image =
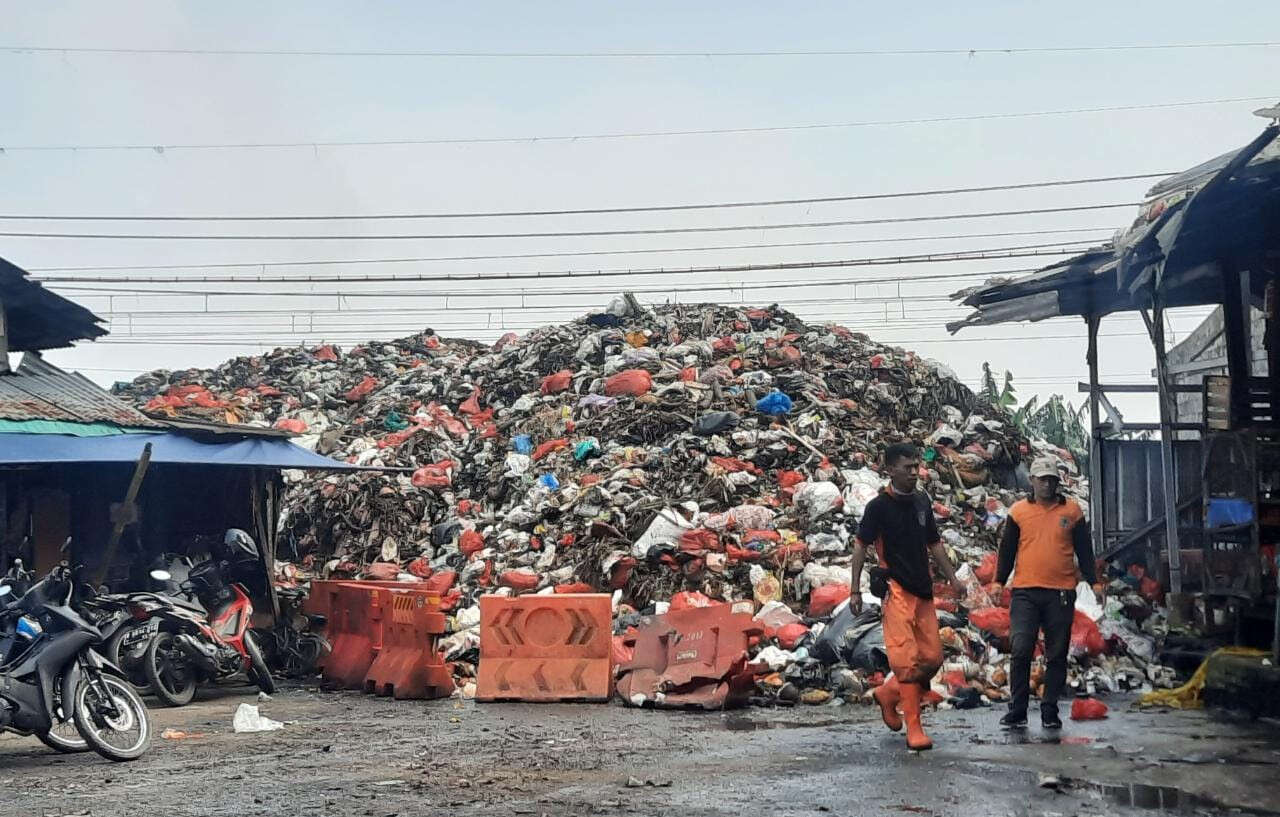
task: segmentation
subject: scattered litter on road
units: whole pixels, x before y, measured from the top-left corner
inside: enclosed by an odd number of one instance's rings
[[[284,728],[284,723],[267,718],[260,713],[258,707],[250,704],[243,703],[238,706],[233,718],[233,729],[235,733],[250,733],[276,731]]]

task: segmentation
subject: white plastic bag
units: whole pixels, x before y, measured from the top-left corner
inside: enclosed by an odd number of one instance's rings
[[[245,703],[241,703],[233,716],[233,732],[238,733],[250,733],[276,731],[284,728],[284,723],[272,720],[261,715],[257,706]]]

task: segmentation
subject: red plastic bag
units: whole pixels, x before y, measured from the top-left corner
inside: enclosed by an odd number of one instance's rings
[[[631,574],[637,563],[633,557],[627,556],[621,558],[612,565],[610,572],[610,589],[619,589],[624,588],[631,576]]]
[[[537,588],[539,581],[539,575],[532,570],[524,568],[505,571],[500,574],[498,581],[499,585],[517,590],[532,590]]]
[[[571,583],[555,585],[554,589],[554,593],[559,594],[573,594],[594,593],[594,588],[591,584],[580,582]]]
[[[425,557],[416,557],[408,566],[408,572],[415,576],[424,579],[430,578],[433,572],[429,562]]]
[[[790,470],[781,470],[778,474],[778,483],[781,488],[790,488],[806,481],[806,477],[801,472]]]
[[[552,453],[569,447],[569,440],[562,438],[559,439],[547,441],[539,445],[534,451],[532,458],[535,461],[540,460]]]
[[[979,582],[984,585],[991,584],[994,580],[997,572],[998,562],[998,556],[996,552],[991,552],[984,555],[978,567],[974,573]]]
[[[641,396],[649,392],[652,386],[652,377],[648,371],[637,369],[632,369],[621,372],[606,379],[604,388],[606,396],[619,396],[626,395],[636,397]]]
[[[818,618],[829,616],[838,605],[850,597],[851,593],[850,587],[843,585],[825,585],[814,589],[811,593],[808,610],[808,616]]]
[[[739,459],[720,456],[714,456],[710,459],[715,465],[730,473],[745,472],[757,472],[759,469],[753,464]]]
[[[797,541],[789,544],[783,545],[774,550],[770,556],[772,562],[781,568],[797,557],[807,558],[808,548],[805,542]]]
[[[747,544],[760,541],[766,541],[776,543],[781,541],[781,536],[777,531],[769,530],[748,530],[742,535],[741,539],[742,543]]]
[[[297,434],[303,434],[308,430],[308,426],[303,420],[292,418],[282,418],[274,423],[275,428]]]
[[[519,335],[513,332],[508,332],[503,335],[495,344],[493,348],[495,352],[501,351],[506,346],[513,342],[518,341]]]
[[[780,627],[777,631],[777,638],[782,649],[789,650],[795,649],[798,644],[809,632],[809,628],[801,622],[791,622]]]
[[[670,609],[674,611],[710,607],[720,604],[716,601],[697,591],[683,591],[673,594],[670,603]]]
[[[705,551],[713,551],[717,552],[723,550],[718,536],[715,531],[704,529],[695,529],[682,532],[680,543],[681,551],[688,553],[699,553]]]
[[[683,382],[695,382],[698,378],[698,371],[696,367],[685,367],[680,373],[679,380]]]
[[[753,562],[761,560],[764,554],[760,551],[739,547],[731,542],[726,545],[726,554],[729,561],[738,561]]]
[[[313,354],[316,359],[320,361],[324,361],[333,362],[339,360],[333,345],[325,345],[316,349]]]
[[[1144,577],[1140,581],[1140,594],[1149,601],[1160,604],[1163,600],[1163,592],[1159,581],[1151,577]]]
[[[766,365],[772,368],[786,367],[798,365],[802,359],[802,353],[794,346],[787,345],[779,349],[770,351],[766,355]]]
[[[400,572],[398,564],[389,562],[374,562],[367,567],[364,572],[364,579],[383,581],[396,581]]]
[[[344,397],[350,402],[357,402],[365,398],[376,389],[378,385],[378,381],[371,376],[366,375],[361,382],[344,394]]]
[[[633,659],[635,650],[634,647],[629,647],[625,642],[627,636],[621,635],[616,635],[612,637],[612,647],[611,652],[612,662],[615,666],[627,664]]]
[[[480,533],[470,530],[462,532],[459,538],[459,549],[462,554],[468,558],[485,548],[484,538]]]
[[[450,471],[455,464],[450,460],[445,460],[438,463],[421,467],[413,473],[411,480],[413,485],[420,488],[448,488],[451,484],[451,476]]]
[[[997,607],[989,607],[972,611],[969,615],[969,622],[988,634],[1003,638],[1010,636],[1011,625],[1010,614],[1008,609]]]
[[[458,577],[458,573],[451,570],[443,570],[433,574],[423,583],[423,587],[430,592],[438,593],[443,595],[452,589]]]
[[[1075,609],[1071,632],[1071,651],[1077,655],[1084,654],[1095,656],[1102,654],[1105,650],[1105,642],[1096,623],[1087,614]]]
[[[1096,699],[1090,698],[1076,698],[1072,704],[1070,718],[1076,721],[1105,719],[1108,715],[1108,708],[1106,704]]]
[[[459,412],[465,414],[471,415],[480,414],[481,410],[478,399],[481,392],[480,387],[474,387],[472,395],[459,406]],[[488,415],[491,419],[492,414]]]
[[[540,391],[543,396],[559,393],[565,391],[570,387],[572,376],[571,370],[562,370],[547,376],[541,382]]]
[[[725,354],[731,354],[736,351],[737,345],[736,341],[731,336],[726,336],[714,341],[712,345],[715,352]]]

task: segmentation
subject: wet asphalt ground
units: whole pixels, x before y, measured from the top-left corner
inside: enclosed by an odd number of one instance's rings
[[[418,815],[864,815],[1031,816],[1266,813],[1280,807],[1280,732],[1273,723],[1233,724],[1196,712],[1133,712],[1124,700],[1111,699],[1112,716],[1103,722],[1068,723],[1060,735],[1044,733],[1034,721],[1026,732],[1009,733],[997,728],[998,709],[930,713],[925,720],[937,747],[920,755],[906,751],[902,737],[886,731],[872,708],[845,705],[711,713],[641,711],[614,705],[477,704],[467,701],[402,702],[294,686],[259,704],[263,714],[287,724],[278,732],[236,735],[230,725],[238,703],[259,703],[246,687],[208,691],[185,709],[152,709],[157,734],[150,754],[131,764],[112,764],[93,754],[59,757],[33,739],[0,737],[0,814],[39,817],[317,815],[401,816]]]

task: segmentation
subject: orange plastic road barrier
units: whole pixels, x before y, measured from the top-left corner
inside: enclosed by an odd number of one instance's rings
[[[377,588],[371,591],[373,608],[381,623],[381,644],[364,678],[364,691],[400,699],[416,699],[448,697],[454,689],[450,667],[445,663],[437,645],[438,637],[445,632],[446,620],[440,609],[440,596],[407,584],[399,588]]]
[[[563,700],[608,701],[612,692],[612,632],[611,597],[606,594],[561,594],[544,596],[529,595],[519,597],[481,596],[481,639],[476,700],[481,701],[558,701]]]
[[[323,663],[322,676],[326,683],[344,689],[363,689],[366,674],[375,656],[381,640],[381,628],[373,616],[372,588],[361,587],[358,582],[327,582],[319,592],[313,584],[312,595],[318,601],[308,605],[308,610],[322,613],[328,617],[326,632],[332,648]]]

